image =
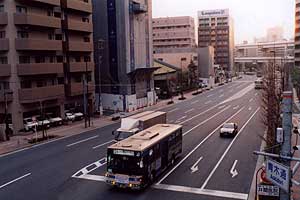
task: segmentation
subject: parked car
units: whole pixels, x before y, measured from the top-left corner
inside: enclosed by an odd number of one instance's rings
[[[51,113],[47,113],[47,118],[50,122],[51,126],[58,126],[63,124],[63,119],[59,117],[57,117],[53,114]]]
[[[32,130],[32,131],[36,129],[38,125],[38,123],[31,118],[24,118],[23,120],[24,126],[24,130],[27,132],[31,130]]]
[[[65,119],[68,121],[74,121],[75,119],[75,115],[72,113],[68,111],[66,111],[65,114]]]
[[[45,128],[50,128],[50,121],[49,120],[44,118],[44,119],[40,116],[35,116],[36,120],[38,124],[38,128],[40,129],[44,127]]]
[[[84,117],[83,113],[79,112],[75,112],[74,114],[75,118],[75,120],[82,120]]]
[[[235,137],[237,135],[238,131],[238,127],[236,123],[225,123],[220,130],[220,137],[229,136],[231,137]]]

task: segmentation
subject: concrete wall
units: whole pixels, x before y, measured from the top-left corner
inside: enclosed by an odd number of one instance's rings
[[[209,78],[214,76],[214,48],[211,46],[207,47],[198,48],[198,63],[199,77],[204,78]]]

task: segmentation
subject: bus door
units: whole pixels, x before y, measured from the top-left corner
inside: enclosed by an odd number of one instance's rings
[[[162,160],[162,167],[161,167],[162,169],[168,166],[168,151],[169,149],[168,144],[168,140],[165,140],[162,142],[161,149],[162,154],[161,152]]]

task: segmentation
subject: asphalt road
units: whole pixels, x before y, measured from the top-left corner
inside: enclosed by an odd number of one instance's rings
[[[156,184],[141,192],[134,192],[112,189],[103,182],[103,177],[105,170],[106,147],[111,144],[113,137],[110,133],[121,125],[118,123],[95,130],[39,146],[12,154],[0,157],[0,200],[21,200],[25,199],[40,200],[70,199],[76,200],[121,199],[174,199],[201,199],[205,200],[216,199],[247,199],[256,165],[257,157],[251,153],[255,150],[259,150],[261,143],[259,135],[263,134],[264,127],[261,123],[260,91],[254,90],[254,83],[255,77],[248,76],[244,78],[206,92],[193,98],[161,110],[168,112],[168,123],[181,123],[184,127],[183,152],[182,157],[158,179]],[[235,122],[240,126],[238,136],[234,138],[219,138],[219,127],[226,121]],[[198,167],[196,171],[191,170],[191,166]]]

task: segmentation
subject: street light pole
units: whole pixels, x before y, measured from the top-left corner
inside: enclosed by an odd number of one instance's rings
[[[188,60],[185,58],[181,58],[180,62],[181,68],[181,98],[180,96],[179,100],[184,100],[187,98],[184,97],[183,90],[183,61],[184,61]]]

